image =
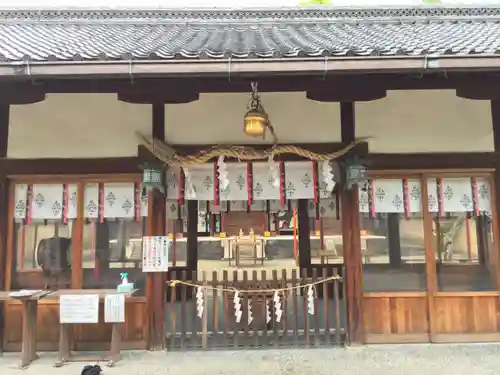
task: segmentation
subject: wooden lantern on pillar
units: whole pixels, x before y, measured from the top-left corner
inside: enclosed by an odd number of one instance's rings
[[[165,175],[164,170],[153,166],[147,166],[143,169],[142,182],[143,186],[149,191],[153,190],[157,190],[165,194]]]
[[[366,174],[367,170],[366,166],[357,158],[346,159],[345,166],[345,187],[348,191],[357,185],[364,185],[367,180]]]

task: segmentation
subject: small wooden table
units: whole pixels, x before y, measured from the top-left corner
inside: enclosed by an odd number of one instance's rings
[[[102,356],[75,356],[70,350],[70,343],[69,324],[60,323],[60,330],[59,349],[58,360],[54,363],[54,367],[60,367],[69,362],[83,362],[107,360],[108,362],[108,367],[112,367],[117,362],[121,359],[120,349],[121,341],[121,334],[120,330],[122,323],[112,323],[112,332],[109,356],[103,358]],[[116,289],[100,289],[96,290],[84,289],[64,289],[51,293],[46,299],[55,299],[59,300],[61,295],[98,295],[100,301],[104,301],[107,295],[119,294]],[[134,289],[131,294],[125,294],[125,298],[129,297],[138,290]]]
[[[30,364],[39,357],[36,353],[36,334],[38,301],[48,295],[50,291],[41,290],[39,291],[33,291],[33,294],[26,296],[15,297],[11,295],[12,291],[0,291],[0,301],[4,302],[9,301],[20,301],[22,304],[22,340],[21,359],[19,368],[23,369],[30,365]]]

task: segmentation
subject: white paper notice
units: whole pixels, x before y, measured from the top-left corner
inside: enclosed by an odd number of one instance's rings
[[[164,272],[168,271],[168,255],[171,245],[171,240],[166,236],[151,236],[149,237],[143,237],[143,257],[142,268],[143,272]]]
[[[60,295],[60,323],[66,324],[87,323],[98,323],[99,307],[99,296],[95,294],[89,295]]]
[[[125,296],[122,294],[112,294],[110,295],[106,295],[104,307],[105,311],[104,318],[105,322],[110,323],[121,323],[125,322]]]

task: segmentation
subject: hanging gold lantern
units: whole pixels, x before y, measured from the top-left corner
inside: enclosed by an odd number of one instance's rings
[[[259,110],[259,108],[252,108],[245,114],[244,119],[244,131],[246,135],[254,137],[260,137],[264,138],[267,125],[268,125],[268,118],[267,114],[263,111]]]
[[[267,114],[263,108],[261,104],[260,97],[257,90],[257,85],[256,81],[251,83],[252,92],[252,96],[251,100],[249,104],[249,111],[245,114],[244,119],[244,131],[246,135],[254,137],[260,137],[264,138],[266,130],[269,124],[269,119]]]

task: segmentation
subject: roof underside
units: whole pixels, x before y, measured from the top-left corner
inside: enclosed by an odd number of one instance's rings
[[[61,11],[0,11],[0,59],[6,61],[135,60],[180,59],[229,59],[340,56],[371,56],[500,54],[500,7],[462,8],[426,8],[354,9],[318,9],[268,10],[218,10],[92,11],[85,10]]]

